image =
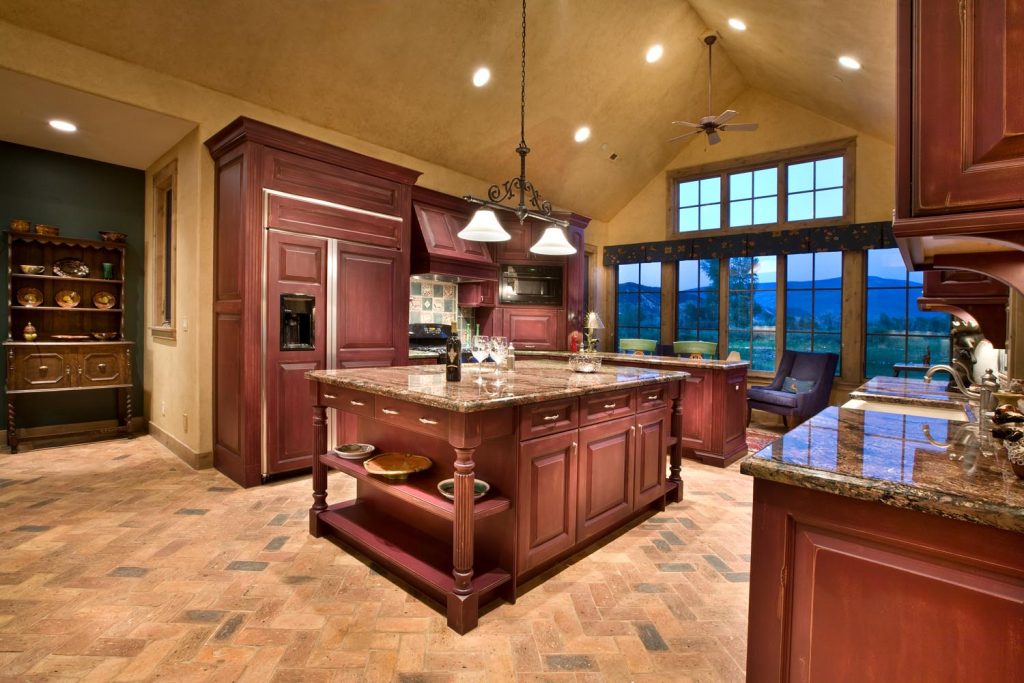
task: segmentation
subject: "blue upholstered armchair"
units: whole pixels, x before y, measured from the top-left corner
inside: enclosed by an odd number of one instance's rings
[[[771,384],[765,387],[753,387],[748,390],[748,425],[752,408],[782,415],[785,426],[789,429],[789,417],[808,418],[827,407],[839,356],[832,353],[816,353],[785,350],[775,377]]]

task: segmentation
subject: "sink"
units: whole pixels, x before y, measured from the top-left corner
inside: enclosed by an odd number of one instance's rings
[[[840,407],[848,409],[889,413],[964,422],[971,422],[964,408],[954,407],[943,408],[922,406],[856,399],[851,399]]]

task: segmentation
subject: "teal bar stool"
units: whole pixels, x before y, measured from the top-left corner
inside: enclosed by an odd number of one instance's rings
[[[655,340],[641,339],[622,339],[619,343],[619,348],[621,352],[628,353],[655,354],[657,347],[657,343]]]
[[[696,341],[675,341],[673,344],[673,351],[676,356],[686,356],[696,359],[702,358],[706,355],[712,358],[717,358],[717,349],[718,345],[716,342]]]

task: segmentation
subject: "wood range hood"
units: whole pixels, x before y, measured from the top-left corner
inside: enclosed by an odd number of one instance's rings
[[[486,243],[461,240],[457,235],[468,222],[474,208],[463,199],[420,187],[413,187],[413,221],[411,245],[411,275],[428,275],[437,279],[455,282],[477,282],[487,280],[498,281],[498,268]]]

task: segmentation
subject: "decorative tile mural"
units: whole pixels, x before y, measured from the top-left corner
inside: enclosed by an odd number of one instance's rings
[[[470,309],[459,309],[457,284],[424,278],[410,280],[410,323],[457,324],[459,330],[468,330],[475,321],[474,311]]]

